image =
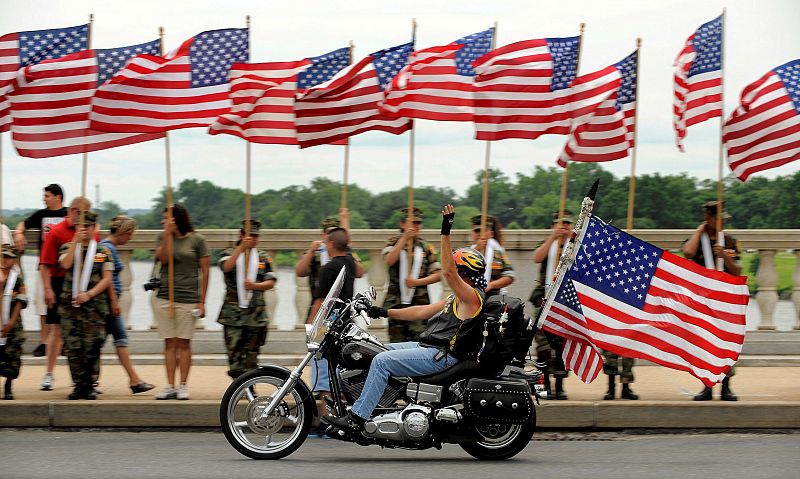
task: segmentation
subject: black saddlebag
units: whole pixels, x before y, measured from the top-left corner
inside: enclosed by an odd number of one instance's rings
[[[493,380],[472,378],[467,383],[464,399],[467,415],[477,423],[492,423],[521,424],[530,421],[533,416],[533,406],[529,384],[525,382]]]

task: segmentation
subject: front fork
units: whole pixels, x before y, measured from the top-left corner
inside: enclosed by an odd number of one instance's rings
[[[312,351],[309,351],[297,367],[291,371],[289,377],[271,400],[267,407],[263,410],[258,419],[264,419],[271,415],[282,401],[285,396],[294,388],[301,376],[302,372],[314,356],[316,354],[316,350]]]

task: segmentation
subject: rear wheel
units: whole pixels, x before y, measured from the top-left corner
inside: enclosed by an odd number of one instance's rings
[[[225,437],[234,448],[244,455],[254,459],[279,459],[292,453],[304,442],[310,429],[315,404],[300,382],[288,392],[276,409],[268,417],[262,414],[287,378],[270,371],[256,370],[241,376],[229,386],[224,395],[220,407],[220,421]]]
[[[534,415],[529,422],[522,424],[482,424],[473,426],[476,433],[481,438],[478,442],[458,443],[462,449],[474,457],[483,460],[505,460],[516,455],[527,447],[534,433],[535,415],[535,410]]]

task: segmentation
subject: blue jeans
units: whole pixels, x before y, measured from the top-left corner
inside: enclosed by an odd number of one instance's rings
[[[110,315],[106,317],[106,333],[112,335],[113,339],[113,343],[115,347],[128,347],[129,342],[123,319],[121,316]]]
[[[320,391],[330,392],[329,367],[328,360],[323,358],[318,360],[312,359],[311,362],[311,369],[310,380],[312,384],[312,391],[315,392],[322,392]]]
[[[385,344],[389,351],[382,352],[375,356],[370,366],[366,382],[359,398],[352,407],[352,412],[362,418],[368,419],[372,417],[372,413],[379,401],[386,387],[390,376],[422,376],[437,373],[457,363],[458,359],[448,354],[439,360],[433,359],[440,349],[428,347],[421,347],[417,341]]]

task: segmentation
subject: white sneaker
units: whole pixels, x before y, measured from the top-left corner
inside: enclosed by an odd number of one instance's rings
[[[41,385],[41,390],[44,391],[49,391],[53,389],[54,378],[53,374],[48,372],[44,376]]]
[[[162,391],[155,396],[155,400],[161,400],[176,399],[177,393],[175,389],[170,385],[166,385]]]
[[[188,400],[189,398],[189,393],[188,388],[185,384],[181,384],[183,385],[180,385],[176,392],[176,398],[179,400]]]

